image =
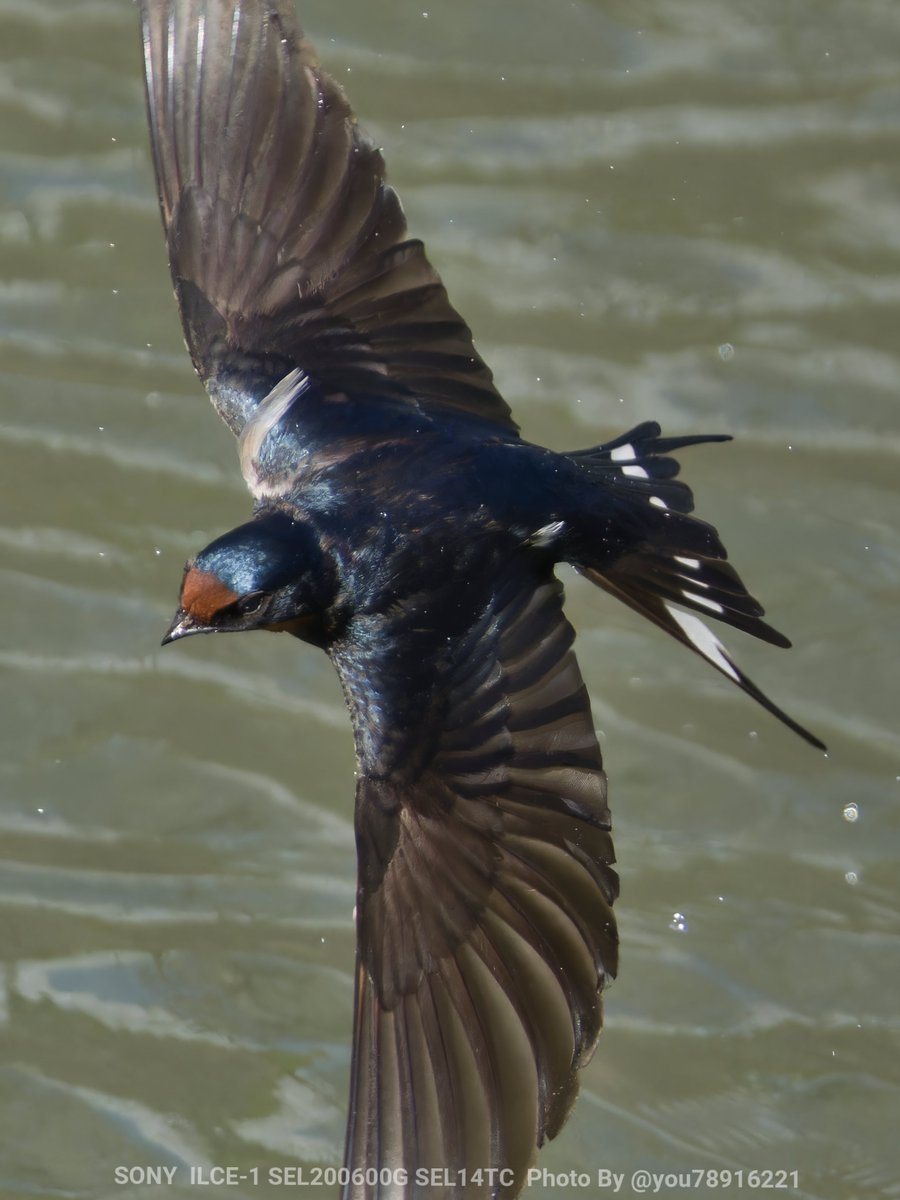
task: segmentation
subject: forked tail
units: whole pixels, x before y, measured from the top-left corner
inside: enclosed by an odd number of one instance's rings
[[[694,500],[689,486],[676,479],[680,466],[668,453],[693,444],[731,440],[726,436],[660,437],[660,426],[648,421],[609,443],[569,454],[614,500],[618,526],[626,530],[622,546],[611,550],[608,539],[600,539],[596,554],[585,553],[573,564],[594,583],[615,596],[702,657],[811,745],[824,750],[824,743],[780,709],[740,670],[716,635],[697,614],[715,618],[774,645],[789,648],[789,640],[761,619],[764,611],[727,560],[726,551],[713,527],[691,516]]]

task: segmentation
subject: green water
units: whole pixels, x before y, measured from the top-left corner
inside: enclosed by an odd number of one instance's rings
[[[670,432],[730,431],[736,443],[685,452],[700,511],[721,528],[737,565],[796,647],[789,653],[728,638],[749,674],[830,744],[828,759],[802,744],[695,659],[579,580],[568,579],[571,612],[610,772],[621,870],[622,974],[607,996],[607,1029],[567,1128],[539,1159],[549,1173],[590,1172],[590,1189],[547,1179],[532,1197],[598,1197],[597,1169],[650,1172],[796,1170],[804,1197],[897,1196],[900,772],[897,712],[900,433],[900,26],[896,0],[501,0],[382,5],[314,0],[301,13],[386,155],[409,212],[529,437],[563,449],[596,441],[653,416]],[[284,1196],[301,1188],[191,1185],[187,1168],[333,1165],[340,1159],[348,1062],[353,936],[352,746],[338,688],[324,655],[275,637],[204,639],[159,650],[186,556],[250,511],[230,435],[205,402],[185,356],[168,280],[145,138],[135,10],[126,0],[0,0],[0,663],[3,689],[0,830],[0,1197]],[[117,1183],[116,1167],[179,1165],[174,1187]]]

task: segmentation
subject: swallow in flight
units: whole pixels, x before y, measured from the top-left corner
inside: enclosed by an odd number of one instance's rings
[[[251,520],[216,539],[188,563],[167,643],[194,634],[264,629],[287,632],[326,651],[340,678],[355,737],[358,946],[346,1163],[348,1200],[447,1200],[517,1195],[537,1147],[561,1129],[601,1029],[601,990],[616,970],[615,875],[605,774],[554,566],[564,561],[693,650],[811,744],[822,744],[770,701],[740,670],[705,621],[713,617],[779,647],[788,645],[738,577],[714,528],[690,515],[694,504],[671,452],[722,437],[664,437],[652,421],[591,449],[559,454],[524,440],[419,240],[412,239],[379,150],[359,129],[342,89],[324,72],[296,20],[293,0],[140,0],[150,136],[170,265],[188,349],[215,408],[238,439],[241,470],[255,500]]]

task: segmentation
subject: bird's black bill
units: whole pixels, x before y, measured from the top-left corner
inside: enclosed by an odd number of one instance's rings
[[[166,632],[161,642],[162,647],[182,638],[195,634],[215,632],[215,630],[198,622],[183,610],[179,609],[172,623]]]

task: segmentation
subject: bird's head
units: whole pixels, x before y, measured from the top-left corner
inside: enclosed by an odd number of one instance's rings
[[[334,597],[335,570],[311,526],[295,521],[279,510],[263,514],[219,537],[192,559],[185,568],[178,610],[163,640],[163,645],[191,634],[242,631],[260,628],[276,631],[287,631],[305,640],[321,645],[327,638],[326,612]]]

